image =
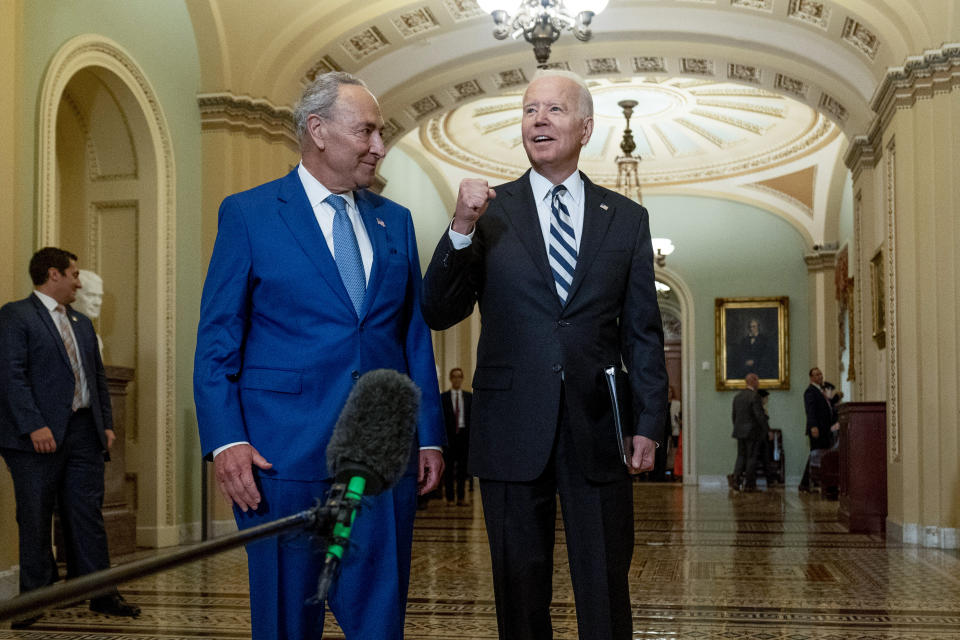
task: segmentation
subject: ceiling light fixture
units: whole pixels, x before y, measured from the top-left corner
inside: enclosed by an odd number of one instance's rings
[[[495,25],[493,36],[501,40],[510,36],[517,40],[521,35],[532,44],[539,68],[546,67],[551,51],[551,46],[559,37],[563,30],[572,30],[575,37],[582,41],[588,41],[592,35],[590,27],[593,18],[607,7],[608,0],[477,0],[481,9],[492,15]]]
[[[622,109],[626,121],[626,125],[620,147],[624,155],[618,156],[616,160],[618,173],[617,177],[616,190],[620,193],[642,205],[642,195],[639,177],[639,164],[641,157],[631,155],[636,148],[630,127],[630,118],[633,113],[633,109],[639,103],[635,100],[622,100],[617,103]]]

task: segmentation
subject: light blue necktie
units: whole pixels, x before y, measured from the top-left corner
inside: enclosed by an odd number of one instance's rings
[[[356,235],[346,209],[346,203],[343,197],[331,193],[325,200],[335,211],[332,229],[335,259],[341,278],[358,315],[363,303],[366,285],[365,274]]]
[[[568,190],[562,184],[554,187],[551,193],[551,216],[549,246],[549,261],[555,282],[558,296],[565,305],[577,262],[577,254],[574,230],[568,210],[561,199],[562,194]]]

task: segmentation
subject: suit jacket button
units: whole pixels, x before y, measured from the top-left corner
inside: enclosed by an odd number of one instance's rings
[[[563,366],[558,363],[553,365],[552,370],[557,373],[561,372],[563,370]]]
[[[358,371],[354,370],[351,372],[351,376],[353,380],[357,380],[360,378],[360,374]]]

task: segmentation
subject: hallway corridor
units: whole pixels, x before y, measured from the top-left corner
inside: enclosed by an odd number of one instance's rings
[[[676,484],[635,484],[637,538],[631,573],[635,636],[636,640],[936,640],[960,637],[960,557],[950,552],[888,544],[879,536],[848,534],[836,521],[837,504],[788,488],[753,494],[732,494]],[[52,611],[27,631],[0,630],[0,639],[117,640],[148,640],[249,638],[244,553],[235,550],[152,578],[138,580],[120,588],[128,599],[143,607],[143,615],[133,622],[103,617],[80,606]],[[496,638],[496,624],[487,548],[477,491],[468,506],[448,506],[436,500],[418,514],[406,630],[407,640],[467,640]],[[558,532],[553,613],[556,640],[576,638],[576,621],[562,534]],[[324,637],[343,638],[331,617]]]

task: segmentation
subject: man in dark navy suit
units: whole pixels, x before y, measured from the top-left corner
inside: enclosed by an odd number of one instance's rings
[[[109,391],[92,321],[70,307],[80,286],[76,255],[60,249],[49,247],[39,250],[31,259],[29,270],[35,289],[29,297],[0,307],[0,452],[12,474],[16,501],[16,515],[19,528],[20,592],[24,592],[53,584],[59,575],[50,543],[51,519],[56,504],[66,540],[67,579],[110,567],[107,539],[101,512],[104,490],[104,463],[114,439]],[[91,600],[90,609],[110,615],[137,617],[141,611],[115,592]],[[34,617],[14,625],[22,627],[36,621]]]
[[[593,132],[593,100],[583,80],[568,72],[539,72],[524,93],[520,135],[532,168],[523,177],[492,190],[484,179],[462,180],[453,221],[441,238],[424,279],[423,314],[431,328],[442,330],[469,316],[477,303],[482,316],[470,427],[470,471],[478,476],[492,560],[500,638],[539,640],[552,637],[551,606],[557,494],[561,504],[581,640],[626,640],[633,637],[628,576],[634,541],[632,474],[653,468],[655,448],[664,435],[668,380],[664,359],[662,326],[654,285],[654,266],[647,210],[635,202],[592,183],[578,168],[579,154]],[[621,406],[631,409],[622,426],[626,442],[619,442],[604,371],[627,368]]]
[[[809,438],[810,451],[821,449],[829,449],[832,445],[832,438],[831,429],[835,422],[831,405],[823,391],[824,376],[819,368],[813,367],[809,372],[810,384],[804,392],[804,403],[806,419],[806,434]],[[798,488],[800,492],[808,492],[810,488],[810,462],[809,457]]]
[[[466,504],[465,497],[466,491],[469,429],[472,401],[472,394],[461,389],[464,376],[462,368],[456,367],[450,370],[449,377],[451,389],[441,394],[441,403],[443,410],[447,441],[447,446],[444,450],[444,488],[448,504],[452,504],[455,499],[458,506]]]

